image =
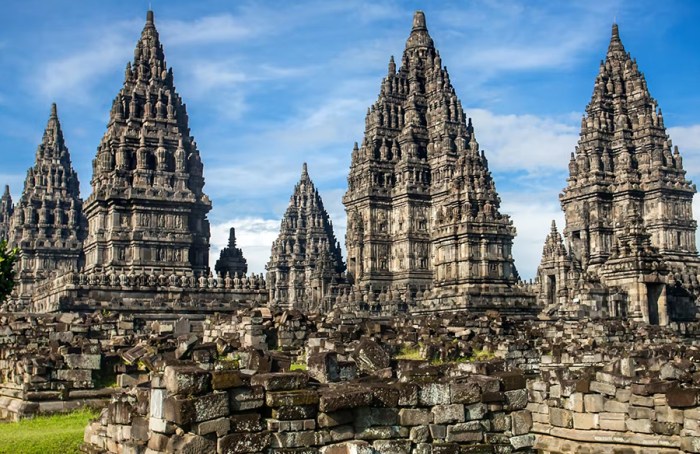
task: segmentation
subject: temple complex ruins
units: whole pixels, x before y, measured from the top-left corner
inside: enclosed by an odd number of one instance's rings
[[[569,177],[560,199],[565,216],[564,241],[554,228],[547,238],[537,279],[537,289],[539,302],[562,315],[629,318],[655,324],[667,324],[670,319],[692,320],[696,318],[697,276],[700,266],[695,239],[697,223],[692,217],[692,198],[696,191],[695,186],[686,178],[680,154],[667,134],[661,109],[649,93],[646,81],[636,62],[625,50],[615,23],[605,60],[601,63],[591,99],[582,122],[579,142],[569,164]]]
[[[516,226],[502,210],[488,163],[428,31],[424,14],[417,11],[399,66],[391,59],[377,102],[368,109],[363,142],[354,146],[344,203],[348,221],[345,264],[329,215],[304,163],[270,252],[266,278],[250,273],[234,228],[212,271],[209,267],[209,200],[204,191],[203,157],[190,133],[185,105],[175,90],[172,70],[168,69],[151,10],[93,161],[92,192],[83,205],[55,105],[20,198],[14,206],[7,186],[0,202],[0,236],[21,250],[15,293],[0,306],[0,420],[14,420],[90,406],[102,411],[85,429],[81,452],[152,454],[178,452],[295,454],[620,453],[700,453],[700,321],[697,316],[698,260],[691,206],[696,187],[686,179],[680,154],[667,136],[661,111],[649,93],[644,77],[622,45],[616,25],[595,85],[561,199],[565,226],[550,225],[535,283],[521,282],[511,256]]]
[[[306,162],[304,162],[300,180],[295,187],[287,209],[281,222],[280,234],[272,245],[271,258],[267,266],[267,280],[270,292],[270,304],[284,308],[292,308],[310,312],[330,309],[335,300],[333,295],[337,293],[338,285],[343,282],[344,263],[341,254],[341,249],[333,231],[333,225],[323,205],[322,200],[309,175]]]

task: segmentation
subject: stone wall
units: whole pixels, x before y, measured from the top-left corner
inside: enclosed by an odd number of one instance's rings
[[[142,274],[138,275],[112,274],[89,274],[72,272],[45,281],[37,287],[28,308],[30,312],[43,313],[62,311],[83,311],[106,310],[133,313],[198,313],[233,312],[241,308],[265,304],[269,296],[263,276],[254,275],[219,278],[211,276]],[[8,308],[8,310],[22,310],[26,308]]]
[[[154,375],[148,387],[139,387],[117,397],[85,431],[86,452],[207,452],[230,453],[266,452],[275,453],[387,453],[530,452],[535,437],[529,433],[533,422],[528,409],[524,375],[517,373],[502,373],[495,376],[471,375],[421,383],[396,380],[340,382],[322,385],[311,381],[305,372],[248,375],[236,370],[206,370],[193,365],[178,364],[166,367],[161,375]]]
[[[89,316],[65,313],[36,316],[3,314],[0,318],[0,420],[14,420],[40,413],[49,413],[65,411],[84,405],[103,406],[115,390],[107,385],[116,383],[116,364],[120,361],[116,350],[131,344],[135,332],[133,319],[126,316],[106,316],[95,314]],[[122,365],[121,372],[127,372],[132,368]]]

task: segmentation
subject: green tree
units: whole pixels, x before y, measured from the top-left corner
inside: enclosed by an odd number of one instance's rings
[[[12,291],[15,283],[15,274],[14,265],[18,258],[19,252],[18,248],[12,249],[9,248],[6,241],[2,240],[0,243],[0,303],[4,302]]]

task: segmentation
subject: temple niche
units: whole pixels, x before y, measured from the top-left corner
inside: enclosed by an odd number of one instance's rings
[[[32,295],[35,284],[50,276],[80,269],[84,261],[82,246],[86,231],[86,222],[82,209],[83,202],[80,197],[78,177],[72,166],[69,151],[66,145],[58,116],[56,105],[54,103],[41,142],[37,149],[35,163],[27,172],[22,195],[15,206],[10,219],[8,236],[10,245],[20,249],[17,280],[12,299],[18,302],[20,307],[24,307]],[[8,189],[2,203],[4,215],[7,215],[5,203],[11,203]]]
[[[516,232],[510,217],[500,212],[500,202],[484,151],[480,149],[471,120],[467,118],[439,54],[428,31],[424,14],[419,11],[414,16],[412,29],[399,65],[391,58],[376,101],[367,111],[363,141],[353,149],[347,191],[343,199],[348,219],[346,242],[349,278],[353,280],[355,293],[362,295],[360,305],[374,307],[395,306],[396,295],[408,295],[399,299],[402,307],[417,298],[419,309],[435,310],[535,305],[532,296],[523,291],[512,255],[512,245]],[[382,298],[384,304],[373,304]]]
[[[85,244],[86,272],[111,273],[150,273],[207,274],[210,232],[207,215],[212,205],[204,191],[203,166],[196,143],[190,133],[185,105],[175,89],[172,69],[167,67],[163,50],[154,22],[153,13],[149,10],[146,23],[135,49],[133,62],[127,64],[123,86],[113,101],[106,133],[99,144],[93,164],[92,193],[84,204],[89,230]]]
[[[685,176],[681,155],[667,134],[661,109],[649,92],[645,78],[636,61],[625,50],[615,23],[605,60],[601,64],[594,86],[592,98],[583,117],[578,145],[571,155],[567,185],[560,197],[566,223],[564,231],[566,250],[558,248],[560,259],[555,263],[548,236],[537,280],[538,299],[547,306],[549,314],[629,318],[657,324],[694,319],[696,312],[697,275],[700,263],[695,242],[696,222],[692,217],[692,198],[697,189]]]
[[[221,250],[220,256],[215,265],[216,274],[223,279],[227,276],[232,277],[238,275],[244,275],[247,273],[248,267],[246,259],[244,258],[242,250],[236,246],[235,228],[231,227],[229,235],[228,246]]]
[[[324,207],[321,197],[309,176],[306,163],[304,163],[300,180],[295,187],[288,207],[281,222],[280,233],[272,246],[270,262],[266,266],[271,305],[284,308],[299,309],[308,312],[329,310],[335,302],[339,284],[343,283],[345,266],[342,258],[340,244],[337,242],[329,216]]]

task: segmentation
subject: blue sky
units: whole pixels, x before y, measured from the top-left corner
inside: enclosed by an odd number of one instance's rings
[[[232,224],[253,272],[261,272],[304,160],[336,226],[336,234],[343,243],[345,219],[342,201],[353,141],[362,141],[365,110],[376,98],[390,55],[401,56],[415,9],[425,10],[428,26],[467,114],[473,117],[478,141],[486,152],[502,201],[502,210],[512,215],[518,231],[514,250],[517,267],[524,278],[533,278],[551,218],[563,224],[557,195],[565,185],[568,157],[576,144],[581,116],[590,98],[599,63],[607,48],[611,24],[616,18],[624,44],[645,73],[652,95],[659,101],[672,139],[680,148],[689,177],[700,182],[700,51],[700,2],[690,1],[453,1],[253,1],[151,1],[168,64],[173,67],[177,89],[188,106],[191,128],[205,163],[206,191],[212,199],[212,255],[216,257]],[[91,161],[105,129],[112,100],[117,93],[145,19],[148,1],[14,0],[3,4],[5,21],[0,31],[0,184],[10,184],[14,198],[19,196],[26,169],[31,166],[53,101],[57,103],[66,139],[80,179],[83,199],[90,193]]]

